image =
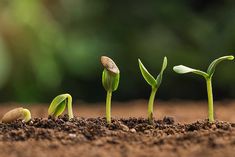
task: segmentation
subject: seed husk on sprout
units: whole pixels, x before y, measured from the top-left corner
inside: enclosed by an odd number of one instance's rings
[[[102,82],[103,86],[107,92],[106,101],[106,119],[108,124],[112,123],[111,122],[111,102],[112,92],[116,90],[117,90],[119,83],[120,73],[119,69],[115,63],[112,59],[106,56],[101,56],[101,62],[104,67],[104,69],[102,75]]]

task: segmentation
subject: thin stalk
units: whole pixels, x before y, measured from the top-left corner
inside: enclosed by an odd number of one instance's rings
[[[107,91],[106,102],[106,119],[108,124],[111,124],[111,103],[112,91]]]
[[[149,99],[148,106],[148,119],[151,124],[153,121],[153,109],[154,101],[157,90],[157,88],[152,88],[151,94]]]
[[[214,122],[214,118],[213,103],[213,94],[212,87],[211,78],[207,78],[209,79],[206,79],[207,88],[208,100],[208,114],[209,122]]]
[[[69,119],[71,119],[75,116],[73,116],[72,103],[72,98],[69,94],[68,96],[68,100],[67,98],[68,103],[66,104],[68,104],[67,108],[68,106],[68,111]]]

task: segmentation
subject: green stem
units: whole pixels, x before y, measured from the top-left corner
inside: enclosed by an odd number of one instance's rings
[[[112,91],[107,91],[106,102],[106,119],[108,124],[111,124],[111,103]]]
[[[213,94],[212,87],[211,78],[207,78],[209,79],[206,79],[207,88],[208,100],[208,114],[209,122],[214,122],[214,118],[213,103]]]
[[[68,96],[68,104],[67,108],[68,106],[68,111],[69,119],[71,119],[75,116],[73,116],[72,103],[72,98],[69,94]]]
[[[153,121],[153,109],[154,101],[157,90],[157,88],[152,88],[151,94],[149,99],[148,106],[148,119],[151,124]]]

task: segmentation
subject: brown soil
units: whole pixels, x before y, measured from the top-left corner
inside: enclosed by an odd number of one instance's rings
[[[98,118],[94,116],[99,115],[96,112],[100,106],[96,107],[94,106],[90,108],[90,112],[85,117],[92,115],[93,118],[84,118],[78,117],[69,121],[67,115],[63,116],[55,120],[46,118],[46,107],[35,106],[30,108],[34,117],[42,114],[44,118],[33,118],[31,122],[27,123],[23,123],[19,120],[9,124],[0,123],[0,157],[47,157],[51,156],[64,157],[73,157],[77,156],[82,157],[142,157],[146,156],[173,157],[179,156],[186,157],[202,157],[206,156],[215,157],[235,157],[235,125],[234,120],[235,116],[234,112],[235,104],[231,102],[227,102],[217,103],[216,108],[221,110],[220,114],[216,114],[217,119],[228,120],[233,120],[228,122],[217,121],[211,124],[206,120],[202,120],[204,115],[200,114],[206,112],[202,110],[207,103],[202,103],[190,104],[189,108],[183,103],[174,103],[174,106],[181,107],[180,113],[190,116],[183,121],[182,115],[177,116],[176,112],[171,113],[174,107],[169,105],[171,103],[161,103],[158,108],[156,117],[160,116],[162,120],[156,119],[153,124],[149,124],[147,120],[136,115],[136,118],[121,118],[121,116],[117,116],[112,121],[111,125],[106,124],[105,118]],[[136,103],[136,105],[125,104],[119,108],[112,107],[119,111],[123,117],[130,116],[126,113],[129,107],[135,108],[134,113],[138,110],[140,115],[144,115],[143,108],[146,104],[142,102]],[[13,106],[8,106],[0,107],[1,114],[16,105],[12,104]],[[86,113],[87,107],[75,107],[76,111],[82,112]],[[161,115],[174,115],[174,118],[161,116]],[[195,118],[193,123],[191,117]],[[223,110],[224,106],[228,111]]]

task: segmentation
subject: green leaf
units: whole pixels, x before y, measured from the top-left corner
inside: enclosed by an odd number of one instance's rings
[[[102,81],[103,87],[104,87],[106,91],[110,91],[111,92],[117,90],[119,83],[120,75],[120,71],[114,61],[110,58],[106,56],[101,56],[101,62],[104,67],[104,69],[102,75]]]
[[[31,114],[29,110],[24,108],[23,107],[22,111],[24,119],[22,120],[25,122],[27,122],[31,120]]]
[[[61,114],[62,114],[66,107],[68,103],[68,94],[64,94],[60,95],[54,98],[49,107],[48,111],[48,115],[51,115],[53,117],[57,117]]]
[[[174,66],[173,69],[176,73],[182,74],[189,73],[193,73],[203,76],[204,78],[208,78],[208,74],[200,70],[190,68],[183,65],[177,65],[179,66]]]
[[[215,71],[216,66],[221,62],[225,60],[233,60],[234,58],[235,57],[231,55],[229,56],[224,56],[214,60],[209,66],[207,70],[207,72],[210,78],[211,77],[212,77]]]
[[[157,83],[157,81],[155,79],[148,71],[142,63],[140,59],[138,59],[140,71],[141,71],[142,75],[148,84],[153,87],[156,87]]]
[[[163,73],[167,66],[167,57],[164,57],[163,63],[162,66],[161,71],[157,77],[156,79],[157,83],[156,87],[159,88],[159,86],[160,86],[162,81]]]
[[[119,85],[120,73],[117,75],[116,74],[113,80],[115,80],[113,82],[113,86],[112,90],[115,91],[116,91]]]
[[[58,105],[54,113],[53,114],[54,117],[57,117],[63,113],[66,107],[66,103],[67,105],[66,101],[68,100],[65,100],[59,104]]]
[[[102,81],[103,87],[104,87],[106,91],[113,91],[117,90],[119,84],[120,74],[121,73],[116,74],[111,72],[106,69],[104,69],[102,75]]]

